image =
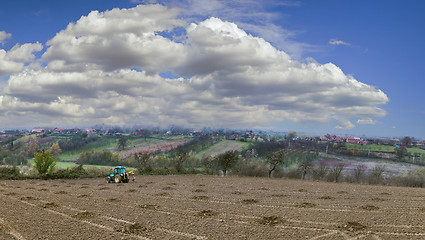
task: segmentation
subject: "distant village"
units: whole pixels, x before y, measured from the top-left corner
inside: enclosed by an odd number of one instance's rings
[[[120,137],[124,135],[129,136],[147,137],[153,135],[157,135],[176,136],[180,135],[193,136],[200,136],[204,135],[213,136],[224,136],[228,139],[233,140],[239,140],[271,141],[275,140],[276,136],[282,136],[293,141],[309,141],[326,142],[359,144],[360,145],[374,144],[391,145],[396,146],[401,144],[401,139],[397,138],[381,137],[374,137],[341,136],[328,134],[321,136],[310,136],[306,134],[301,134],[279,133],[264,131],[241,130],[223,129],[215,129],[205,128],[200,130],[196,130],[178,127],[170,127],[166,129],[162,129],[158,127],[152,128],[132,128],[106,127],[102,125],[88,128],[34,128],[30,130],[24,129],[0,130],[0,141],[14,137],[36,134],[66,136],[82,134],[93,135],[98,135]],[[412,138],[412,145],[424,148],[425,144],[424,140],[419,141]]]

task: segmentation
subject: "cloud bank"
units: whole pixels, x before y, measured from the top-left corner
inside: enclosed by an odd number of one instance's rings
[[[386,116],[386,112],[378,106],[389,102],[385,93],[346,74],[332,63],[320,64],[314,61],[300,62],[293,59],[286,53],[277,49],[262,38],[248,34],[234,23],[212,17],[200,22],[189,22],[180,17],[182,9],[166,7],[162,5],[140,5],[129,9],[115,9],[103,12],[94,11],[69,25],[46,43],[47,48],[39,60],[33,53],[44,49],[40,43],[17,45],[8,51],[0,48],[0,75],[7,77],[5,85],[0,91],[0,120],[3,126],[68,125],[86,125],[99,123],[114,124],[168,125],[172,124],[196,127],[208,126],[215,127],[263,127],[270,123],[286,121],[324,123],[335,119],[341,123],[336,127],[346,129],[356,126],[350,122],[358,119],[357,123],[370,124],[374,118]]]

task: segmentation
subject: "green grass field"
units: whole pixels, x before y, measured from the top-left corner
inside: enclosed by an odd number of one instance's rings
[[[232,140],[223,140],[208,148],[196,154],[195,153],[195,158],[201,158],[205,155],[215,156],[215,155],[223,153],[227,151],[235,150],[239,151],[244,149],[250,145],[250,143],[243,142]]]
[[[365,145],[353,144],[347,143],[346,145],[346,149],[355,149],[369,151],[369,150],[372,151],[387,152],[391,153],[395,151],[395,147],[394,146],[382,145],[373,144]],[[410,147],[406,149],[409,151],[407,152],[414,153],[420,153],[425,154],[425,150],[421,149],[417,147]]]
[[[62,160],[74,160],[78,158],[81,152],[88,151],[100,151],[109,148],[113,148],[117,146],[117,142],[118,140],[114,138],[104,138],[106,139],[102,139],[102,141],[98,141],[91,143],[87,144],[84,148],[77,150],[64,152],[59,155],[59,159]]]

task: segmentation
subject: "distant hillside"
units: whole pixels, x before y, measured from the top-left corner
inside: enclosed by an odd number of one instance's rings
[[[207,155],[214,156],[223,153],[227,151],[237,150],[241,150],[248,147],[251,144],[249,143],[232,140],[223,140],[204,150],[195,154],[196,159],[197,158],[201,158],[204,156],[209,156]]]

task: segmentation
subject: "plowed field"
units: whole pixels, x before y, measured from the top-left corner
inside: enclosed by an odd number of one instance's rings
[[[106,184],[103,179],[5,181],[0,181],[0,239],[250,239],[425,239],[425,189],[326,183],[277,179],[202,176],[138,176],[136,181],[125,184]]]

